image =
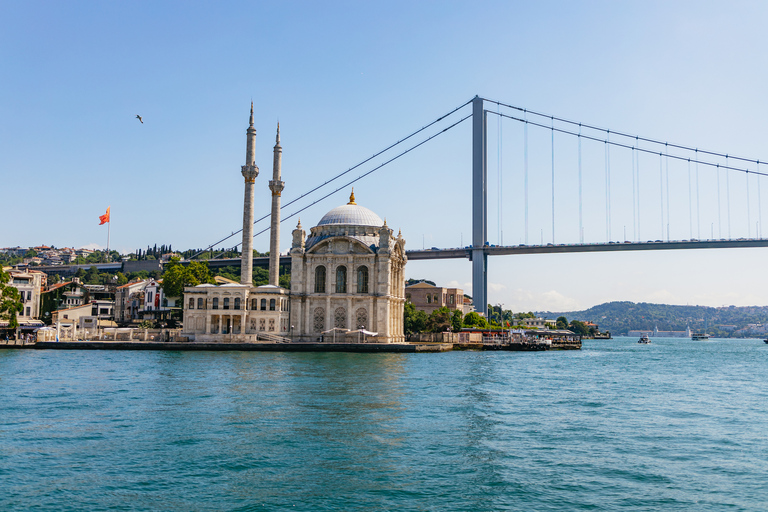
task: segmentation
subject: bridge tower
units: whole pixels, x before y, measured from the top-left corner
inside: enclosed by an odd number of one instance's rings
[[[487,254],[485,247],[487,240],[487,129],[486,115],[482,98],[476,95],[472,102],[473,107],[472,124],[473,128],[472,159],[472,245],[471,253],[472,267],[472,293],[476,311],[486,316],[487,312]]]

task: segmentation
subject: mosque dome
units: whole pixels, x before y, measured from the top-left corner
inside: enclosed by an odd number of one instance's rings
[[[346,225],[365,226],[380,227],[385,223],[379,216],[369,209],[356,204],[354,200],[354,192],[352,192],[349,203],[335,208],[331,210],[323,216],[317,226],[334,225]]]

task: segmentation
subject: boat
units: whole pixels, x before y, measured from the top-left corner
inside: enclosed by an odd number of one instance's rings
[[[768,344],[768,339],[764,339],[766,340],[762,340],[767,344]]]
[[[695,334],[691,334],[691,340],[707,340],[709,339],[709,335],[705,333],[693,333]]]
[[[643,344],[650,344],[651,342],[651,341],[647,334],[644,334],[638,341],[638,343]]]

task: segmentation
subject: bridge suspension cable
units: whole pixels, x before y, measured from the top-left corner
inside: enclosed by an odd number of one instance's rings
[[[470,100],[441,116],[405,137],[390,145],[355,165],[319,185],[318,185],[281,206],[281,210],[291,205],[326,186],[345,175],[367,163],[377,157],[387,152],[454,114],[471,103]],[[241,228],[193,255],[189,259],[193,259],[202,254],[212,249],[217,245],[225,241],[242,232]],[[438,133],[439,134],[443,133],[457,124],[468,118],[469,116],[464,118]],[[270,217],[270,213],[255,220],[254,225]]]
[[[611,133],[618,136],[658,145],[664,145],[673,148],[688,151],[694,151],[708,155],[725,158],[727,157],[741,161],[757,164],[760,160],[734,156],[729,154],[712,151],[708,151],[680,144],[675,144],[654,139],[626,133],[570,120],[563,118],[515,106],[494,100],[483,98],[483,100],[493,103],[525,113],[560,122],[593,130],[607,133]],[[730,170],[739,170],[743,171],[743,169],[733,168]],[[528,120],[530,124],[537,124],[532,121]],[[623,144],[613,144],[619,146]],[[625,145],[622,147],[630,147]]]
[[[329,197],[345,189],[351,185],[391,163],[421,146],[458,125],[473,116],[471,114],[464,117],[445,128],[400,153],[370,170],[353,179],[296,211],[282,218],[281,223],[293,217],[328,198]],[[269,226],[254,234],[254,237],[270,230]],[[233,247],[236,248],[242,244],[238,243]]]

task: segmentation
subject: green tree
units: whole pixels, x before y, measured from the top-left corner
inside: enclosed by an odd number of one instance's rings
[[[99,275],[97,267],[91,266],[85,274],[83,279],[85,284],[99,284]]]
[[[30,249],[25,253],[24,258],[32,258],[37,256],[37,252],[33,249]]]
[[[446,307],[441,307],[430,314],[427,321],[426,327],[428,332],[444,332],[448,330],[448,328],[452,326],[452,320],[451,311]]]
[[[461,330],[463,323],[463,315],[461,311],[457,309],[453,313],[451,317],[451,326],[453,332],[458,332]]]
[[[424,311],[416,310],[414,305],[407,300],[404,306],[404,333],[408,335],[425,331],[428,317]]]
[[[569,329],[575,333],[581,336],[588,336],[590,330],[584,322],[576,320],[572,320],[569,325]]]
[[[129,281],[128,277],[124,274],[122,272],[118,272],[116,275],[117,278],[116,283],[119,287],[120,286],[127,284]]]
[[[568,325],[569,325],[567,320],[565,316],[561,316],[556,319],[556,329],[568,329]]]
[[[9,328],[14,329],[18,328],[18,323],[17,314],[21,313],[23,309],[23,305],[20,299],[20,294],[18,290],[10,284],[11,278],[10,274],[3,271],[0,266],[0,317],[9,322]]]
[[[214,283],[213,277],[206,263],[198,261],[192,261],[185,267],[178,258],[172,258],[165,266],[162,287],[167,297],[183,297],[184,286],[194,286],[206,283]]]
[[[476,312],[469,312],[464,318],[464,327],[475,327],[483,329],[489,327],[488,321],[483,317]]]

